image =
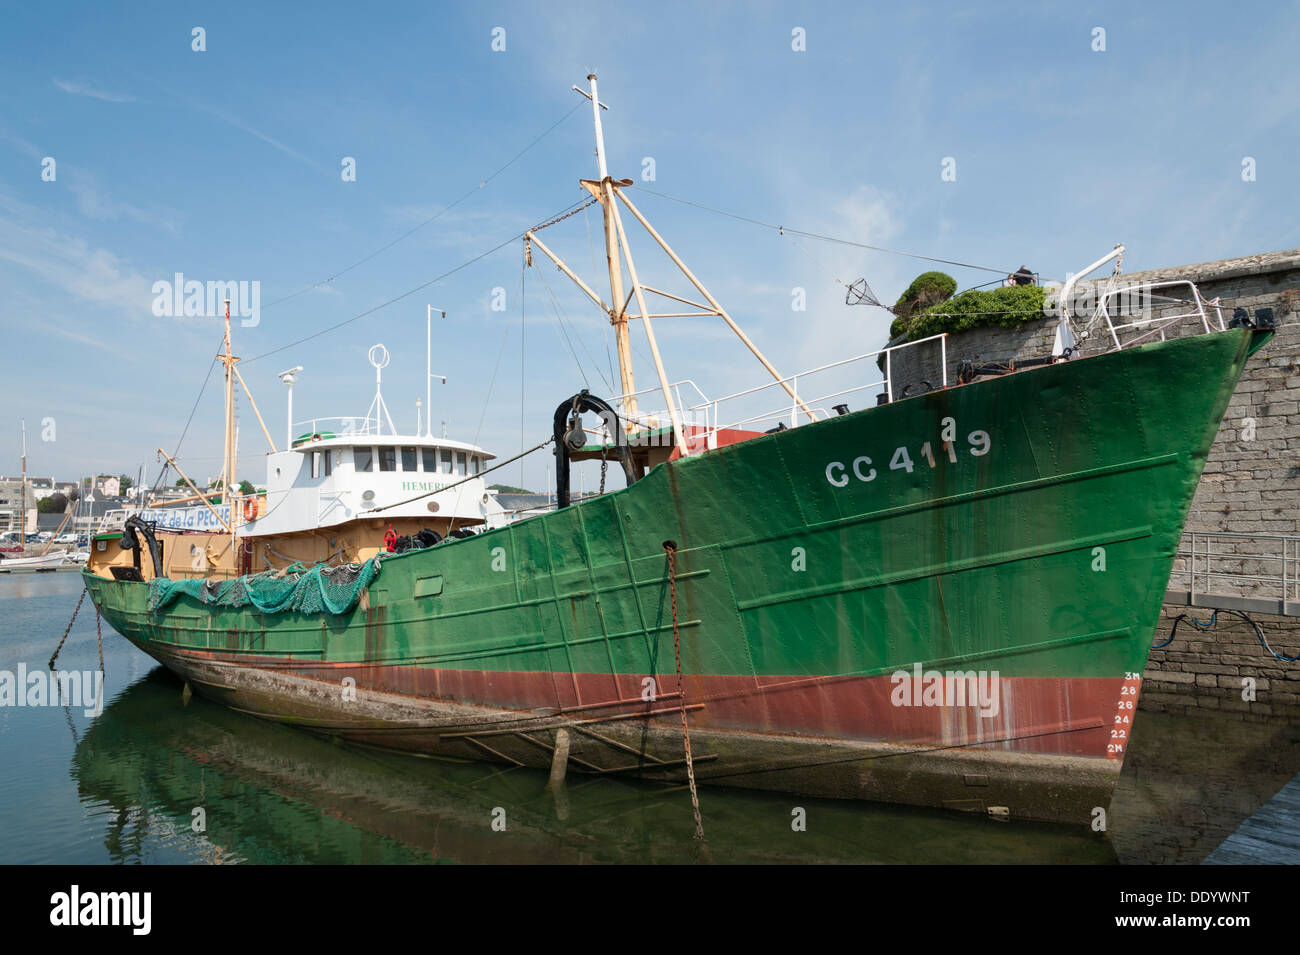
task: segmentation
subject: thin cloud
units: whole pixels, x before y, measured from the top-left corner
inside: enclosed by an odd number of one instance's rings
[[[54,78],[53,82],[56,87],[70,94],[85,96],[111,103],[122,103],[135,102],[137,98],[127,94],[118,94],[95,88],[87,84],[74,81],[68,81]]]
[[[197,102],[187,98],[183,98],[191,107],[196,108],[213,116],[233,127],[251,135],[278,150],[290,156],[319,170],[325,170],[322,165],[288,146],[244,122],[238,117],[225,111]]]

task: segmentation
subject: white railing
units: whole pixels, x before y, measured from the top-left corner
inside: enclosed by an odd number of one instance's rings
[[[338,437],[365,436],[379,435],[383,433],[378,418],[347,416],[323,416],[294,422],[291,429],[295,432],[293,438],[295,442],[301,434],[331,433]]]
[[[780,379],[776,379],[711,400],[689,378],[669,385],[691,453],[717,447],[717,433],[727,430],[768,430],[772,427],[796,427],[806,422],[827,419],[837,413],[830,403],[847,404],[844,399],[866,391],[883,390],[887,402],[896,400],[892,371],[894,353],[927,345],[933,348],[937,343],[940,387],[947,387],[947,332],[838,360]],[[667,410],[626,414],[628,398],[663,394],[661,389],[652,387],[615,400],[621,414],[644,431],[657,431],[670,428],[671,417]],[[866,381],[857,375],[868,361],[875,365]],[[697,397],[683,400],[683,391]],[[771,390],[780,389],[779,399]],[[877,369],[883,365],[883,375]]]
[[[1211,302],[1205,300],[1194,283],[1187,280],[1137,284],[1107,291],[1099,300],[1096,316],[1104,320],[1115,349],[1119,350],[1158,336],[1161,341],[1165,341],[1171,329],[1190,319],[1194,319],[1204,332],[1227,330],[1218,298]],[[1143,317],[1126,322],[1114,322],[1111,307],[1119,305],[1115,318],[1122,318],[1125,311],[1136,312]],[[1184,290],[1184,298],[1171,294],[1157,294],[1155,289]],[[1131,331],[1138,333],[1122,340],[1120,335]]]

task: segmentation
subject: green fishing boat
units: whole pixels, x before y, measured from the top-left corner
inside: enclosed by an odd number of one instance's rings
[[[1146,660],[1189,503],[1240,373],[1269,332],[1230,326],[1192,289],[1188,314],[1117,325],[1102,302],[1087,325],[1062,312],[1066,345],[1053,361],[901,398],[886,377],[879,406],[827,414],[737,331],[789,401],[776,428],[770,416],[724,417],[716,401],[688,407],[662,369],[646,305],[618,208],[630,210],[706,300],[706,313],[735,324],[606,173],[600,144],[601,179],[583,182],[605,213],[613,307],[582,284],[615,325],[624,393],[608,403],[581,391],[556,406],[557,508],[508,523],[479,494],[490,454],[465,444],[466,467],[414,496],[365,467],[392,447],[392,476],[422,472],[425,448],[438,452],[440,439],[342,430],[268,456],[268,514],[230,506],[231,525],[205,539],[139,522],[96,539],[86,587],[108,623],[202,694],[241,711],[373,747],[545,768],[886,801],[1088,825],[1108,804],[1132,730]],[[649,415],[638,408],[627,342],[628,318],[644,324],[667,411]],[[594,456],[616,462],[628,486],[571,502],[569,463]],[[298,526],[275,522],[277,495],[325,500],[324,480],[359,482],[341,510],[304,513]],[[1091,353],[1069,339],[1096,326],[1110,335]],[[896,356],[897,348],[865,356],[848,373]],[[319,548],[311,558],[288,551],[295,539]],[[270,564],[272,551],[298,557],[292,566]],[[527,240],[567,271],[533,231]],[[625,296],[620,255],[633,286]]]

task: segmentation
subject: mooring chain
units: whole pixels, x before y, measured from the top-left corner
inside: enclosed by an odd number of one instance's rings
[[[101,615],[97,604],[95,607],[97,642],[99,658],[99,671],[101,675],[105,672],[104,666],[101,625]]]
[[[606,449],[602,449],[602,453],[599,492],[602,496],[605,492],[606,477],[608,462]]]
[[[52,671],[55,667],[55,661],[68,637],[88,590],[83,589],[73,614],[56,648],[49,661],[48,666]],[[102,671],[102,657],[101,659],[101,673]]]
[[[696,840],[701,843],[705,842],[693,764],[681,660],[675,566],[677,547],[674,541],[665,541],[663,546],[667,554],[668,560],[672,624],[679,699],[683,730],[685,757],[689,787],[696,830],[695,835]]]

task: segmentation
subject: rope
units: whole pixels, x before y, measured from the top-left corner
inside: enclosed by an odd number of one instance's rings
[[[1277,659],[1284,662],[1292,663],[1300,661],[1300,654],[1293,656],[1286,656],[1276,651],[1269,645],[1261,625],[1244,612],[1224,609],[1222,612],[1237,616],[1251,626],[1264,649]],[[1150,649],[1161,649],[1171,644],[1175,638],[1179,624],[1185,619],[1195,628],[1203,632],[1209,631],[1217,628],[1217,616],[1222,611],[1215,609],[1209,621],[1203,623],[1188,614],[1181,614],[1175,618],[1169,638],[1162,643],[1154,645]]]
[[[87,592],[84,588],[82,593],[75,608],[71,618],[55,650],[48,663],[48,669],[55,670],[55,661],[63,646],[68,636],[78,614]]]
[[[360,512],[359,516],[376,513],[419,500],[436,494],[440,494],[466,483],[480,478],[484,475],[510,464],[551,443],[554,439],[550,437],[544,441],[526,450],[515,456],[483,470],[476,475],[472,475],[437,490],[428,492],[391,504],[373,508],[366,511]]]
[[[520,232],[444,272],[377,305],[296,340],[249,358],[242,359],[242,363],[246,366],[252,362],[261,360],[272,355],[315,339],[377,312],[407,298],[415,293],[439,282],[489,256],[524,237],[525,233]]]
[[[338,278],[367,262],[401,242],[421,229],[447,214],[480,190],[485,187],[541,141],[584,104],[579,103],[489,176],[467,191],[452,203],[395,239],[364,257],[336,272],[331,276],[267,304],[263,308],[269,308],[290,300],[324,285],[334,282]]]
[[[685,757],[689,787],[696,830],[695,835],[696,841],[704,845],[705,841],[696,783],[690,739],[681,661],[676,583],[676,565],[677,544],[672,541],[665,541],[663,545],[668,561],[672,622],[679,699],[683,730]]]

